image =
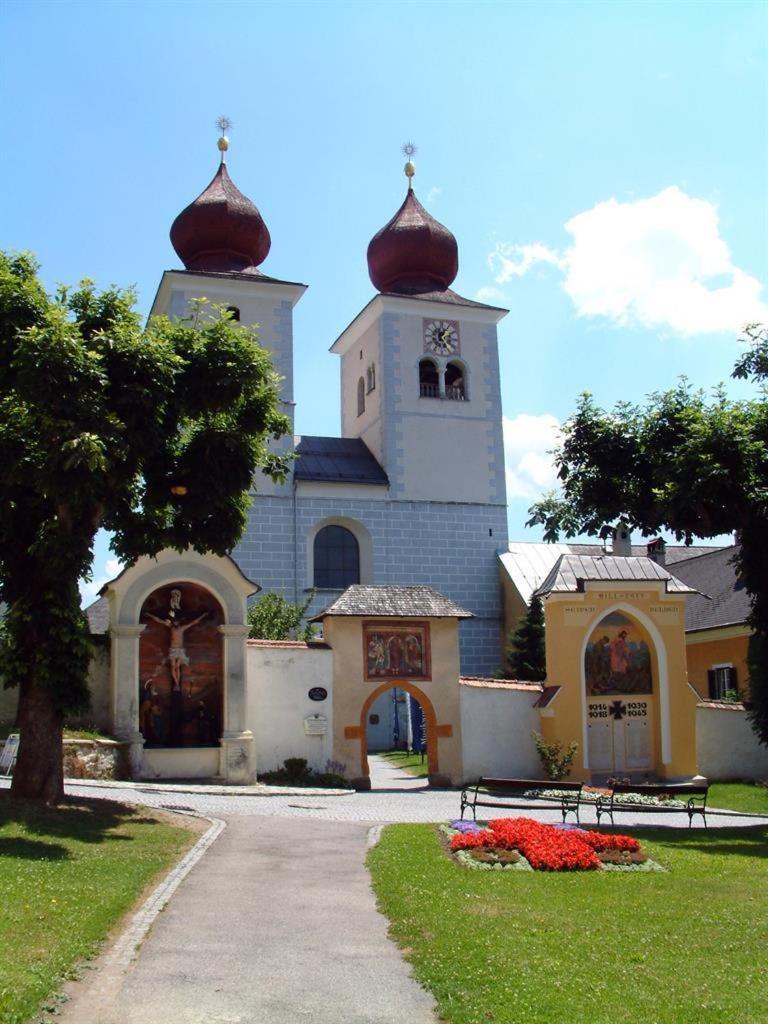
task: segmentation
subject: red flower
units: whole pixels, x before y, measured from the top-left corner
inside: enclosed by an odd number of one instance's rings
[[[525,818],[503,818],[490,821],[488,830],[454,836],[450,844],[452,850],[487,848],[517,850],[524,856],[535,870],[595,870],[601,865],[596,852],[610,849],[637,852],[641,847],[636,839],[628,836],[606,835],[600,833],[574,829],[566,830]]]

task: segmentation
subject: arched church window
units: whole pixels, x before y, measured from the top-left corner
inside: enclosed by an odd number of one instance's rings
[[[463,368],[459,363],[453,362],[449,362],[446,368],[445,375],[445,395],[447,399],[464,401],[467,397],[466,382]]]
[[[430,359],[426,358],[419,361],[419,392],[421,397],[429,397],[440,398],[439,372],[436,363]]]
[[[360,559],[358,541],[349,529],[337,525],[330,525],[319,530],[314,540],[314,586],[318,588],[333,589],[343,589],[350,585],[360,583]]]
[[[226,311],[231,314],[232,320],[239,322],[241,318],[240,309],[235,306],[227,306]]]
[[[363,414],[365,410],[365,381],[363,377],[360,377],[357,386],[357,415],[359,416]]]

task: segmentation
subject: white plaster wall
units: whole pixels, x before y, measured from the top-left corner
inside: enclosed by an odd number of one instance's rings
[[[161,778],[168,779],[191,779],[195,778],[209,780],[219,775],[220,750],[217,746],[209,748],[145,748],[142,755],[141,778],[148,780]]]
[[[697,763],[699,773],[711,781],[720,780],[759,780],[768,779],[768,748],[759,744],[746,716],[746,712],[741,706],[731,707],[701,705],[696,708],[696,729]]]
[[[532,706],[539,693],[534,690],[524,690],[500,683],[489,682],[488,685],[461,683],[460,691],[461,730],[465,781],[474,781],[481,776],[509,778],[540,778],[542,770],[531,733],[540,730],[539,711]]]
[[[383,461],[383,451],[381,428],[381,411],[383,380],[380,355],[380,323],[376,322],[367,328],[343,356],[341,362],[341,411],[342,437],[361,437],[378,460]],[[360,377],[367,381],[366,372],[371,363],[375,368],[375,389],[365,395],[365,411],[359,417],[357,411],[357,385]]]
[[[403,489],[409,500],[424,500],[481,503],[490,503],[494,499],[491,490],[492,474],[487,421],[446,415],[441,418],[429,416],[405,417],[402,427],[404,460]],[[446,413],[453,413],[455,408],[467,403],[423,398],[424,403],[432,403],[449,407]]]
[[[288,757],[304,757],[312,768],[321,772],[332,755],[332,652],[326,648],[292,644],[263,646],[248,643],[246,656],[248,688],[247,725],[254,735],[257,773],[278,769]],[[304,731],[304,718],[316,714],[324,715],[328,721],[325,736],[307,736]],[[309,700],[308,691],[318,685],[328,690],[327,700],[320,702]]]

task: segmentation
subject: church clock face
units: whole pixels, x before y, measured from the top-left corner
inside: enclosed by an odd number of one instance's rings
[[[424,350],[437,355],[445,356],[457,353],[459,349],[459,326],[456,321],[444,320],[425,320],[423,325],[424,339]]]

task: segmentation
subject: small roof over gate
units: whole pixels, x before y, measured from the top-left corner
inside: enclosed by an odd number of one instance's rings
[[[539,597],[554,593],[573,593],[583,591],[584,582],[663,582],[668,593],[696,593],[696,590],[674,576],[664,567],[646,557],[605,555],[599,556],[562,554],[536,593]]]
[[[429,586],[371,585],[356,584],[349,587],[326,609],[312,619],[317,622],[328,616],[352,616],[446,618],[469,619],[474,615]]]

